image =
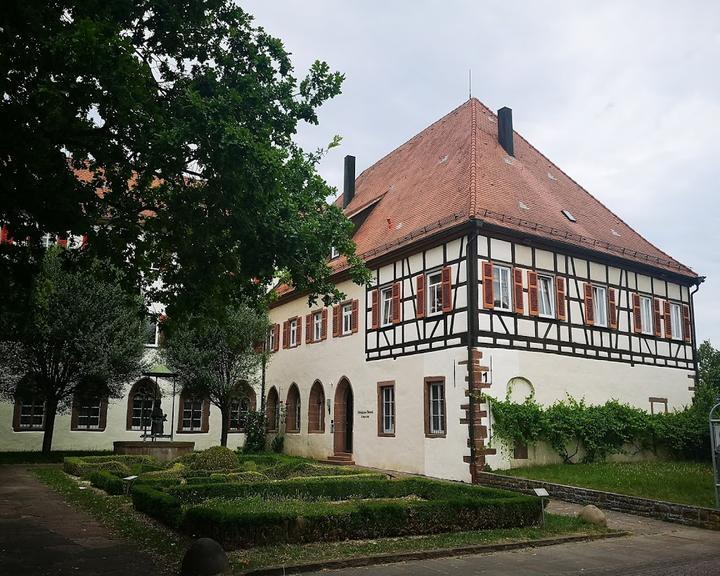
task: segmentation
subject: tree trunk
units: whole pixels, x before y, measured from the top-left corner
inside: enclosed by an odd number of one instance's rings
[[[58,404],[57,400],[47,400],[46,404],[42,450],[43,454],[49,454],[52,449],[52,445],[54,430],[55,419],[57,412],[57,408]]]
[[[220,408],[221,412],[221,433],[220,446],[227,447],[228,434],[229,426],[229,406],[225,405]]]

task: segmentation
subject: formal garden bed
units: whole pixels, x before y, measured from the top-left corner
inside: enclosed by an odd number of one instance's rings
[[[420,478],[390,479],[386,474],[350,466],[331,466],[300,458],[276,454],[246,454],[217,448],[186,455],[164,466],[145,456],[94,455],[66,457],[63,470],[39,468],[35,473],[71,501],[78,503],[110,526],[176,566],[180,548],[186,548],[191,538],[207,536],[222,542],[237,573],[273,566],[373,558],[384,562],[410,554],[440,554],[489,545],[544,541],[556,537],[599,537],[609,531],[574,518],[546,514],[546,525],[541,526],[541,505],[538,498],[498,489]],[[87,490],[89,483],[99,490]]]
[[[566,485],[574,486],[657,500],[713,508],[715,503],[712,466],[708,463],[672,461],[655,461],[651,462],[621,463],[605,462],[538,466],[499,471],[499,474]]]

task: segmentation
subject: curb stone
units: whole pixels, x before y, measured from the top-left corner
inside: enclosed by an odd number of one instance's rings
[[[630,536],[632,532],[624,531],[615,531],[601,534],[574,535],[498,544],[478,545],[422,551],[391,553],[336,560],[331,560],[280,566],[273,566],[236,572],[237,576],[279,576],[332,569],[339,569],[395,563],[409,561],[482,554],[528,548],[544,547],[568,543],[582,542]]]

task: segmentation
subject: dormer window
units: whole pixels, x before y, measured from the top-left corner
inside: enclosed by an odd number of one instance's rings
[[[561,212],[569,221],[574,223],[578,221],[576,219],[574,216],[569,210],[563,209]]]

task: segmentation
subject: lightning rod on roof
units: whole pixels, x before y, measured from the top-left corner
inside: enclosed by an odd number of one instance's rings
[[[470,67],[469,72],[469,99],[473,98],[472,97],[472,71]]]

